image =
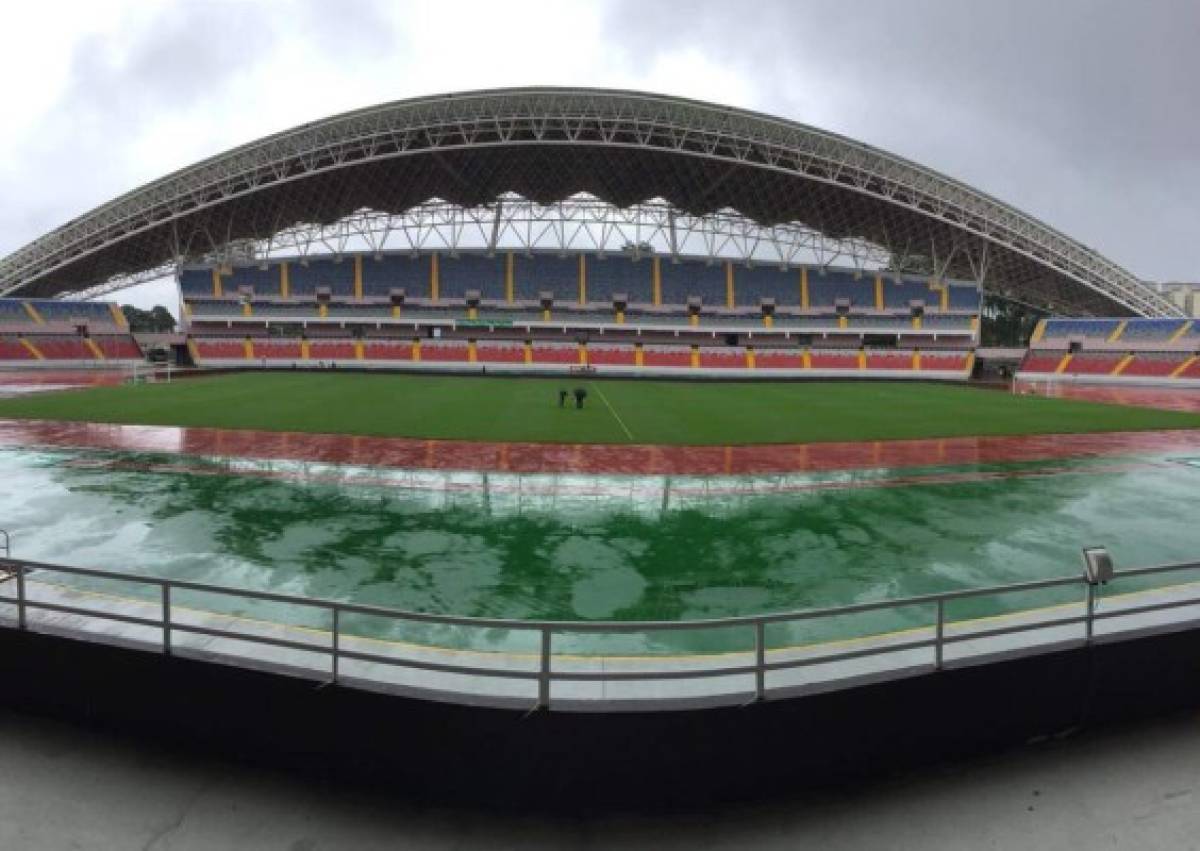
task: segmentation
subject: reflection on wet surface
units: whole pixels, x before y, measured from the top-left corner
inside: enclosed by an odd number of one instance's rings
[[[1200,432],[1182,430],[1073,435],[1049,435],[832,443],[732,446],[567,445],[526,443],[494,443],[193,428],[15,420],[0,420],[0,447],[70,447],[258,459],[284,459],[382,467],[448,470],[484,470],[520,473],[574,472],[592,474],[725,475],[955,465],[970,465],[1174,452],[1200,445]]]
[[[51,369],[0,370],[0,398],[23,395],[31,393],[99,386],[109,386],[121,384],[131,376],[133,370],[124,369],[85,369],[73,370]]]
[[[1182,388],[1151,386],[1081,384],[1066,382],[1039,382],[1017,381],[1014,386],[1017,392],[1031,392],[1054,398],[1065,398],[1124,405],[1190,412],[1200,412],[1200,387]]]
[[[1147,454],[1117,458],[734,476],[644,476],[442,471],[88,450],[0,450],[0,526],[11,529],[18,557],[439,613],[537,619],[693,619],[834,605],[1061,575],[1077,570],[1081,545],[1105,543],[1123,565],[1195,559],[1197,544],[1193,521],[1200,487],[1199,441],[1188,455]]]

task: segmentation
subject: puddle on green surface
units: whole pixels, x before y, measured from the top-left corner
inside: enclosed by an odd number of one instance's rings
[[[254,462],[106,452],[0,450],[0,527],[12,531],[16,557],[436,613],[523,619],[687,620],[821,607],[1065,575],[1079,570],[1081,545],[1109,545],[1119,567],[1196,559],[1200,548],[1194,523],[1200,494],[1200,458],[1131,457],[1069,462],[766,476],[648,477],[412,471],[291,462]],[[557,647],[628,652],[735,649],[749,645],[750,634],[700,632],[604,639],[575,633]],[[359,631],[443,645],[534,649],[529,636],[492,630],[436,628],[363,619]],[[926,624],[933,611],[908,609],[862,617],[857,625],[803,624],[772,629],[772,645]],[[325,627],[321,617],[297,610],[181,595],[176,603]],[[992,614],[1035,603],[988,600],[959,605],[956,617]]]

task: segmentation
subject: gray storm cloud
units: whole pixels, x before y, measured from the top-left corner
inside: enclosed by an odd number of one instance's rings
[[[464,49],[452,28],[432,27],[422,4],[299,2],[286,4],[190,3],[136,8],[136,23],[115,36],[79,35],[63,54],[67,79],[32,132],[0,150],[0,255],[110,198],[167,171],[271,131],[366,103],[436,91],[512,84],[622,85],[661,90],[672,56],[698,55],[735,78],[750,101],[736,104],[811,123],[887,149],[966,181],[1045,220],[1151,280],[1200,278],[1200,2],[1181,0],[1130,3],[1075,0],[987,3],[956,0],[808,0],[652,2],[619,0],[604,3],[597,30],[585,29],[557,4],[551,17],[524,5],[494,38],[495,50]],[[567,71],[540,51],[587,40],[591,65]],[[294,70],[320,65],[323,85],[295,83]],[[478,24],[468,5],[450,19],[466,33]],[[705,97],[681,79],[674,93]],[[445,65],[410,58],[420,47]]]

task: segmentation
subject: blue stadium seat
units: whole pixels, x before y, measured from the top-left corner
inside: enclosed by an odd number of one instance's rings
[[[429,255],[415,256],[407,254],[387,254],[378,257],[366,256],[363,260],[363,295],[387,296],[392,289],[405,289],[407,298],[421,298],[428,297],[430,290],[430,271],[431,261]]]
[[[1170,319],[1156,318],[1135,318],[1129,320],[1121,336],[1121,341],[1167,341],[1177,332],[1186,320],[1175,318]]]
[[[548,254],[535,254],[531,256],[514,254],[514,296],[516,300],[536,301],[542,291],[553,292],[556,303],[578,303],[578,255],[564,257]]]
[[[89,323],[106,324],[111,325],[115,324],[108,302],[89,302],[62,300],[31,300],[38,313],[48,322],[66,322],[78,319],[86,319]]]
[[[354,293],[354,267],[353,258],[343,257],[340,262],[330,258],[309,259],[307,265],[298,261],[289,263],[289,281],[291,294],[297,296],[314,295],[319,287],[328,287],[333,295],[352,297]]]
[[[949,284],[948,308],[952,310],[968,310],[977,314],[980,310],[981,295],[979,288],[973,285],[963,285]]]
[[[664,257],[660,262],[662,304],[685,305],[689,297],[700,297],[707,306],[719,306],[726,304],[726,274],[724,262],[708,263],[704,261],[692,260],[682,260],[676,262]]]
[[[1114,319],[1055,319],[1047,320],[1043,339],[1080,336],[1101,341],[1106,340],[1116,328],[1120,320]]]
[[[874,291],[874,273],[865,273],[858,279],[851,270],[829,269],[823,273],[817,269],[810,268],[808,274],[809,303],[811,308],[834,307],[838,298],[849,299],[852,309],[873,309],[875,304]]]
[[[222,283],[223,291],[227,294],[236,294],[240,287],[251,286],[256,296],[280,295],[280,270],[277,263],[269,263],[264,270],[259,265],[233,266],[231,274],[222,276]],[[211,294],[211,272],[209,278],[209,291]]]
[[[212,279],[212,273],[210,269],[185,269],[180,272],[179,281],[180,290],[183,296],[197,296],[212,295],[213,290]]]
[[[959,314],[947,314],[927,313],[923,315],[922,325],[923,329],[954,330],[970,330],[972,316]]]
[[[762,298],[773,298],[778,306],[797,306],[800,302],[800,271],[796,268],[781,269],[776,265],[758,265],[750,267],[734,265],[736,304],[748,306],[759,306]]]
[[[624,293],[628,298],[630,304],[652,304],[652,276],[653,262],[649,257],[636,260],[624,255],[609,255],[604,257],[587,256],[587,297],[589,302],[611,304],[613,295]]]
[[[883,284],[884,304],[887,309],[909,309],[911,301],[918,300],[923,301],[927,307],[936,308],[940,303],[939,293],[930,289],[928,283],[925,279],[910,278],[903,278],[898,282],[891,276],[883,275]]]
[[[188,303],[191,308],[193,316],[206,316],[215,315],[219,316],[234,315],[242,315],[242,304],[235,300],[188,299]],[[309,311],[315,314],[315,307],[309,305]]]
[[[34,324],[32,318],[25,308],[22,300],[12,299],[0,299],[0,324],[13,325]]]
[[[455,257],[445,254],[439,254],[439,299],[461,301],[469,290],[479,290],[482,299],[502,301],[505,296],[504,280],[506,259],[502,253],[491,257],[481,254],[465,254]]]

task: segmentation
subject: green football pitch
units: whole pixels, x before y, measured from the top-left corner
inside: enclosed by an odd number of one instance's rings
[[[0,400],[0,417],[450,439],[584,443],[636,443],[702,445],[879,440],[934,437],[1068,433],[1200,427],[1200,414],[1195,414],[1027,396],[961,386],[889,382],[771,383],[718,383],[324,373],[243,373],[174,381],[170,384],[129,385],[57,392]],[[558,406],[558,391],[584,387],[588,393],[583,410]]]

